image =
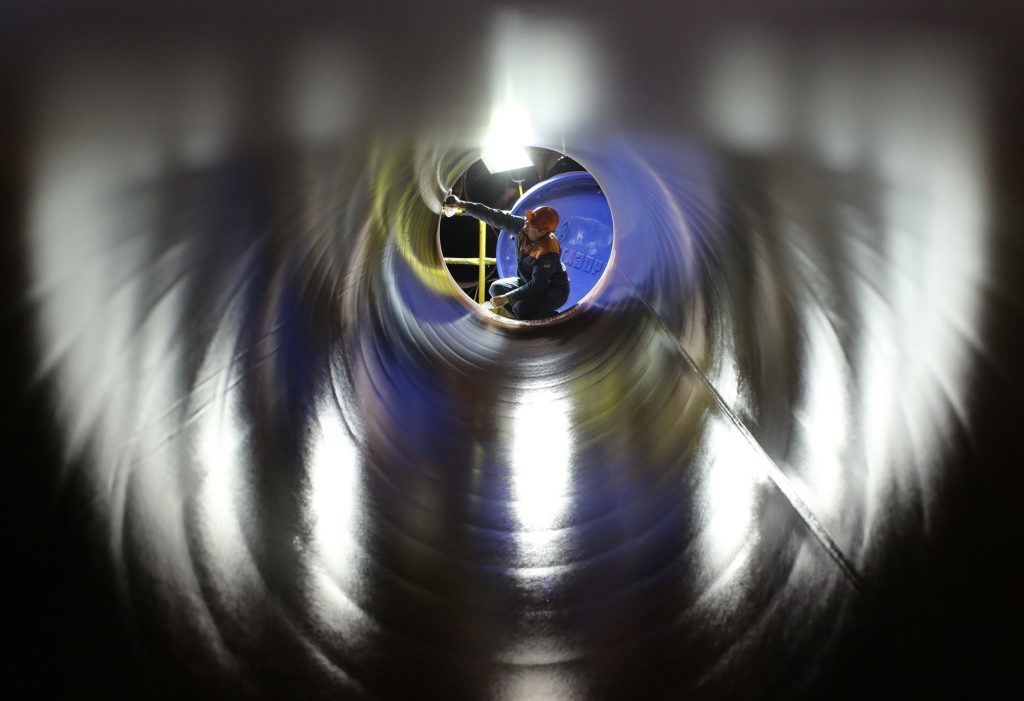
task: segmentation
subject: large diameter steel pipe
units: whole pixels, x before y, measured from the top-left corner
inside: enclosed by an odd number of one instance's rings
[[[913,4],[813,14],[613,10],[438,8],[328,16],[321,7],[146,15],[109,3],[98,11],[57,16],[35,8],[4,9],[4,325],[8,495],[13,625],[24,677],[39,697],[90,691],[126,696],[417,698],[820,698],[890,691],[954,697],[996,689],[1007,679],[1021,622],[1016,500],[1021,484],[1020,80],[1019,10],[983,8],[966,15]],[[615,242],[603,279],[570,314],[550,324],[520,325],[480,310],[446,274],[435,236],[443,193],[497,138],[563,151],[593,174],[611,206]]]

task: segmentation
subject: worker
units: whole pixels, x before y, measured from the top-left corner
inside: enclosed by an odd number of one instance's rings
[[[513,232],[518,254],[517,276],[499,279],[491,284],[489,289],[492,307],[503,308],[514,318],[524,320],[542,319],[553,315],[568,299],[570,287],[567,271],[561,260],[560,244],[554,233],[559,223],[559,215],[553,207],[543,206],[525,212],[525,217],[488,207],[479,203],[463,201],[453,194],[445,199],[445,206],[457,209],[494,227]]]

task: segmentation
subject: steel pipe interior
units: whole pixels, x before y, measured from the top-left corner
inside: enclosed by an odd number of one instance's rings
[[[1000,7],[963,17],[909,4],[894,10],[821,13],[568,11],[528,3],[518,10],[464,7],[327,17],[323,9],[148,17],[118,6],[59,19],[40,10],[6,10],[7,142],[4,161],[6,358],[12,528],[18,533],[15,637],[26,661],[24,677],[42,695],[92,689],[114,695],[399,698],[821,698],[896,692],[953,697],[1001,688],[1020,632],[1020,575],[1014,572],[1021,405],[1020,90],[1019,11]],[[446,273],[435,243],[441,197],[489,139],[488,124],[511,113],[531,144],[565,152],[598,178],[612,207],[616,247],[602,283],[572,314],[550,326],[513,325],[476,310]]]

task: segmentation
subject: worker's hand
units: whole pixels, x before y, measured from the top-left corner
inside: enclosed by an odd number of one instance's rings
[[[465,203],[453,194],[449,194],[444,201],[444,206],[451,206],[457,208],[464,208]]]
[[[499,308],[505,306],[508,302],[508,297],[505,295],[498,295],[491,298],[491,303],[494,308]]]

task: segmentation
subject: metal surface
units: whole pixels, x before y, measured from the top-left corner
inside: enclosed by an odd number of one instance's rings
[[[321,8],[249,8],[198,20],[183,9],[153,17],[109,3],[102,15],[6,9],[2,26],[6,129],[2,175],[5,429],[7,496],[11,680],[20,697],[588,699],[943,697],[992,698],[1013,679],[1021,628],[1020,428],[1022,415],[1021,68],[1018,9],[973,7],[969,18],[933,5],[851,11],[682,14],[461,7],[325,17]],[[567,153],[600,181],[615,220],[615,249],[605,277],[576,315],[547,327],[513,327],[474,309],[446,272],[435,240],[441,196],[479,152],[490,113],[527,94],[533,143]]]

